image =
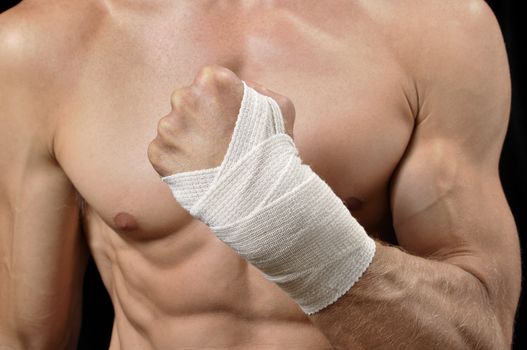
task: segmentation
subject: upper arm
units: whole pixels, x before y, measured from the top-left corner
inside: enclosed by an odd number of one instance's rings
[[[419,113],[411,142],[392,183],[392,208],[394,225],[398,241],[403,248],[416,255],[437,259],[459,266],[479,279],[487,290],[494,305],[506,328],[511,328],[520,288],[520,255],[516,227],[501,186],[498,169],[499,158],[508,122],[510,98],[510,85],[506,54],[500,31],[492,13],[482,1],[467,1],[457,2],[456,14],[449,19],[448,14],[437,13],[436,20],[442,23],[433,29],[423,29],[420,52],[424,52],[415,71],[415,79],[420,101]]]
[[[75,190],[52,156],[52,125],[49,121],[48,110],[41,86],[43,77],[40,73],[39,58],[32,50],[23,29],[13,25],[9,14],[0,17],[0,150],[0,290],[0,346],[29,349],[52,349],[73,348],[80,321],[82,274],[86,257],[82,240],[78,228],[78,209]]]

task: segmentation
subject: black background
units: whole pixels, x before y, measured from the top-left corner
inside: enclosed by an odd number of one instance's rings
[[[511,117],[500,164],[500,172],[504,190],[516,220],[522,246],[522,254],[526,251],[527,231],[527,206],[524,199],[527,198],[527,149],[526,144],[527,128],[525,117],[527,80],[525,66],[527,62],[524,48],[527,44],[521,33],[527,29],[525,22],[525,13],[520,10],[524,2],[518,0],[488,0],[500,23],[507,47],[511,71],[513,92]],[[107,349],[111,332],[113,317],[112,305],[99,277],[96,267],[91,261],[86,272],[84,288],[84,297],[83,320],[79,344],[79,350],[85,350]],[[521,327],[527,325],[526,305],[524,301],[526,293],[522,293],[517,316],[516,329],[513,349],[519,350],[524,348],[523,344],[527,344],[527,335],[521,332]],[[0,12],[14,5],[19,1],[7,1],[0,4]],[[523,258],[523,266],[525,271],[526,262]]]

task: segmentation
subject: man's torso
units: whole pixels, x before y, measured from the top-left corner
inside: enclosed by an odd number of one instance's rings
[[[237,348],[318,349],[331,347],[291,299],[212,235],[206,226],[192,219],[176,202],[149,163],[146,154],[148,143],[154,138],[158,120],[170,111],[170,94],[176,88],[189,84],[200,67],[207,64],[219,64],[232,70],[245,80],[254,81],[290,98],[296,107],[294,138],[303,161],[311,166],[349,206],[352,213],[373,237],[396,244],[390,216],[390,180],[407,147],[413,130],[416,99],[415,87],[400,59],[401,48],[393,39],[398,37],[374,15],[376,11],[353,2],[309,2],[300,4],[243,6],[221,2],[206,7],[204,2],[190,2],[160,10],[153,5],[112,4],[105,8],[85,5],[79,10],[77,27],[68,24],[63,31],[73,31],[64,44],[67,55],[61,73],[61,93],[56,96],[57,127],[54,140],[56,158],[84,201],[83,226],[90,248],[113,302],[116,316],[111,349]]]

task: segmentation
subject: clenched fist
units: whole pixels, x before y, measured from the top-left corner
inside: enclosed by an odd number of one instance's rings
[[[206,66],[199,71],[191,86],[175,90],[171,97],[172,112],[159,120],[156,138],[151,142],[148,148],[148,157],[154,168],[162,177],[178,173],[216,167],[220,165],[226,153],[234,128],[243,96],[243,82],[231,71],[225,68],[217,66]],[[294,119],[294,107],[289,99],[255,84],[248,84],[260,93],[272,97],[280,106],[287,132],[291,137]]]
[[[174,92],[172,112],[161,120],[157,137],[150,145],[149,156],[152,163],[170,189],[175,199],[195,219],[207,225],[213,234],[236,253],[261,271],[267,279],[283,289],[308,314],[313,314],[333,303],[340,297],[361,277],[372,261],[376,246],[364,229],[350,214],[343,202],[321,178],[307,165],[302,163],[293,139],[283,132],[291,133],[294,111],[290,100],[260,88],[248,88],[231,71],[217,67],[203,68],[191,86]]]

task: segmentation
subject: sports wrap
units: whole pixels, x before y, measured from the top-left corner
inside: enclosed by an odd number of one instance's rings
[[[302,163],[292,138],[286,134],[282,114],[278,105],[272,98],[260,94],[244,83],[244,93],[232,138],[222,164],[216,168],[180,173],[162,178],[170,188],[177,201],[194,217],[205,223],[217,237],[244,258],[263,272],[266,278],[281,287],[308,314],[315,313],[333,303],[348,291],[369,266],[375,253],[375,243],[325,182],[307,165]]]

